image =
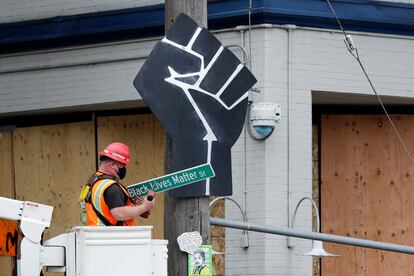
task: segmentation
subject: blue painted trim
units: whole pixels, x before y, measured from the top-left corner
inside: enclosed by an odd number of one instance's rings
[[[163,33],[164,15],[164,5],[155,5],[146,7],[86,14],[67,16],[60,16],[46,19],[5,24],[0,25],[0,51],[9,49],[13,51],[17,48],[21,50],[44,48],[93,43],[104,41],[114,41],[120,39],[125,39],[135,37],[146,37],[151,35],[158,35]]]
[[[151,6],[87,14],[68,16],[62,16],[46,19],[5,24],[0,24],[0,52],[10,52],[41,48],[47,48],[100,42],[162,35],[164,31],[164,5],[160,4]],[[348,30],[407,35],[414,36],[414,4],[409,4],[363,0],[330,0],[344,26]],[[253,0],[252,23],[294,24],[300,26],[334,29],[339,28],[325,0]],[[210,0],[208,6],[209,29],[216,29],[225,28],[248,24],[247,9],[248,0]]]
[[[409,4],[361,0],[339,0],[331,2],[345,29],[347,30],[409,35],[414,35],[414,5]],[[268,23],[287,24],[295,24],[301,26],[315,27],[333,29],[340,29],[331,11],[325,1],[321,0],[300,0],[290,1],[284,0],[282,1],[267,1],[263,11],[264,17],[264,21]]]

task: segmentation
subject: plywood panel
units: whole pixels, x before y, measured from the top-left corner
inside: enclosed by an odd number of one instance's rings
[[[19,128],[15,130],[13,136],[15,168],[16,197],[21,200],[28,200],[54,206],[54,210],[50,229],[45,231],[44,239],[64,233],[67,228],[71,226],[79,225],[79,209],[78,197],[81,189],[95,168],[96,164],[95,135],[93,121],[67,124]]]
[[[0,133],[0,196],[6,197],[13,198],[13,187],[12,162],[12,149],[11,132]]]
[[[131,160],[127,168],[127,175],[123,182],[125,186],[145,180],[163,175],[164,153],[164,131],[159,123],[152,114],[145,114],[143,115],[129,115],[121,116],[99,117],[97,120],[98,148],[102,149],[108,144],[116,141],[124,143],[130,147],[131,153]],[[137,221],[139,225],[154,225],[153,237],[159,239],[163,238],[164,228],[164,198],[163,194],[158,194],[156,198],[156,206],[152,212],[151,218],[145,219],[140,218]]]
[[[321,186],[322,228],[323,232],[388,242],[414,245],[414,220],[411,213],[414,207],[412,199],[414,195],[413,177],[414,173],[414,168],[405,154],[394,132],[384,116],[376,115],[328,115],[322,117],[321,148]],[[322,275],[414,275],[414,256],[336,245],[331,245],[326,248],[343,256],[339,258],[323,259]],[[409,149],[414,149],[414,116],[392,116],[405,139]]]
[[[319,129],[318,125],[313,125],[312,128],[312,198],[315,202],[318,207],[319,205]],[[316,258],[314,257],[312,261],[312,276],[320,276],[320,258]],[[315,213],[316,212],[312,212],[312,231],[317,231],[317,217]]]
[[[12,141],[10,132],[6,132],[4,133],[0,133],[0,196],[10,198],[14,198],[14,191],[12,165]],[[0,256],[0,275],[5,276],[13,276],[14,261],[13,257],[7,256]]]
[[[218,252],[225,252],[225,228],[212,225],[210,229],[210,234],[211,242],[213,249]],[[223,276],[225,269],[225,254],[217,254],[213,256],[213,275],[218,276]],[[225,218],[225,200],[218,200],[211,206],[210,211],[210,216],[214,217]],[[214,200],[217,197],[210,197],[210,201]]]

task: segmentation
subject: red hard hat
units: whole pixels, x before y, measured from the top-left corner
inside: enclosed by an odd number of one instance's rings
[[[129,164],[130,156],[130,151],[128,146],[122,143],[116,142],[115,142],[106,146],[104,150],[98,153],[120,162],[125,165]]]

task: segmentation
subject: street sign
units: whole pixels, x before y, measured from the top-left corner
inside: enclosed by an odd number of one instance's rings
[[[161,192],[172,189],[187,185],[207,179],[215,176],[212,166],[208,163],[180,171],[156,178],[142,182],[131,185],[127,187],[128,192],[131,198],[134,199],[139,196],[143,196],[147,195],[149,191]]]

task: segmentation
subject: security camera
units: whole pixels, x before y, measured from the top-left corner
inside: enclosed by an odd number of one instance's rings
[[[276,103],[268,102],[259,102],[257,103],[252,103],[249,108],[249,132],[251,136],[255,139],[259,140],[263,140],[269,137],[272,133],[276,125],[276,123],[280,122],[281,116],[281,105]]]

